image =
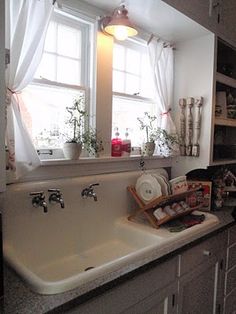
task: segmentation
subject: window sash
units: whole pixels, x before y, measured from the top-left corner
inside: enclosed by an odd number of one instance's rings
[[[55,58],[60,57],[67,58],[65,59],[71,60],[80,61],[81,73],[80,84],[83,86],[87,86],[91,85],[91,78],[90,80],[91,68],[92,52],[90,48],[90,44],[92,33],[91,27],[91,23],[87,23],[74,15],[63,12],[64,11],[55,10],[51,21],[60,24],[73,28],[78,28],[81,32],[81,53],[80,58],[75,58],[71,57],[58,53],[58,51],[55,52],[44,50],[43,54],[48,54],[55,57]]]
[[[114,44],[124,49],[122,57],[122,64],[123,65],[119,66],[119,62],[113,57],[113,61],[117,61],[113,65],[112,69],[114,77],[118,76],[113,82],[113,92],[117,92],[122,93],[129,95],[135,95],[142,94],[144,98],[148,98],[149,93],[150,93],[144,83],[146,81],[146,77],[145,73],[144,68],[146,69],[146,63],[149,60],[143,59],[147,57],[147,48],[144,44],[134,41],[128,40],[124,43],[116,43]],[[138,52],[139,65],[138,70],[132,71],[132,66],[130,69],[127,64],[128,60],[128,48]],[[121,77],[119,80],[119,75]],[[131,85],[134,84],[134,87]],[[144,96],[147,95],[147,97]]]

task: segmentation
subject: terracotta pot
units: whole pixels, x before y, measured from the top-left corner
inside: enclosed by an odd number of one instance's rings
[[[146,142],[144,145],[143,150],[144,156],[153,156],[155,149],[155,143],[153,142]]]
[[[79,157],[81,153],[82,149],[82,144],[80,143],[64,143],[63,148],[63,152],[66,159],[77,160]]]

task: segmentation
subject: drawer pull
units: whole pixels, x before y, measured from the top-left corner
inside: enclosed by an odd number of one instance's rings
[[[211,252],[207,250],[204,250],[203,253],[204,256],[209,256],[207,257],[211,256]]]

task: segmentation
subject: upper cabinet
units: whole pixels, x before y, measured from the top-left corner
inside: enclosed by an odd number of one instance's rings
[[[236,46],[235,16],[236,10],[236,0],[188,0],[190,1],[182,0],[162,0],[169,4],[178,10],[197,22],[228,42]]]
[[[215,1],[213,0],[188,0],[190,1],[182,0],[162,0],[165,2],[169,4],[175,8],[200,24],[211,30],[216,27],[215,26],[217,17],[216,16],[218,13],[218,8],[213,4],[215,3],[210,3]]]
[[[232,163],[236,163],[236,49],[230,46],[221,40],[218,40],[217,45],[217,63],[215,81],[215,111],[213,119],[214,123],[213,127],[214,129],[212,160],[212,164]]]
[[[223,39],[232,45],[236,46],[236,38],[235,23],[236,5],[236,1],[234,0],[222,0],[218,2],[220,2],[219,13],[219,22],[216,29],[216,33],[219,37]]]

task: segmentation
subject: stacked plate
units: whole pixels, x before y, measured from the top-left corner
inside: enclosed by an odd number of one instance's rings
[[[168,176],[167,172],[163,169],[158,169],[158,170],[151,172],[142,174],[137,180],[135,188],[137,193],[144,203],[147,203],[158,197],[167,195],[171,194],[171,191],[170,186],[168,182]],[[162,170],[164,171],[159,171]]]

